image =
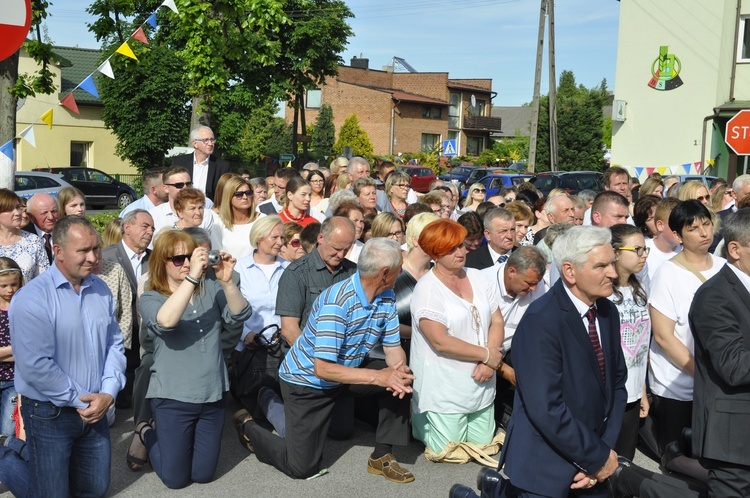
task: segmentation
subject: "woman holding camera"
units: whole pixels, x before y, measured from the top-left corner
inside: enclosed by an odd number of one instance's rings
[[[141,422],[135,430],[148,450],[151,465],[165,484],[172,489],[185,487],[190,482],[208,482],[212,480],[217,466],[224,419],[224,401],[229,382],[221,345],[222,322],[234,323],[246,320],[251,314],[250,306],[231,278],[236,259],[223,251],[214,265],[216,280],[203,278],[209,265],[209,250],[199,246],[189,234],[175,230],[166,230],[156,239],[149,263],[150,277],[140,301],[142,325],[154,339],[153,367],[147,396],[150,400],[155,423]]]

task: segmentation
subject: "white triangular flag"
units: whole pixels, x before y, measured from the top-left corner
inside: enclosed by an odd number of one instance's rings
[[[167,6],[168,7],[176,13],[178,13],[178,11],[174,0],[164,0],[162,4],[160,5],[165,6]]]
[[[32,147],[36,148],[34,131],[33,129],[33,125],[31,125],[27,127],[27,128],[20,132],[19,136],[27,141]]]
[[[112,79],[115,79],[111,65],[109,61],[109,59],[107,59],[99,66],[98,71],[104,75]]]

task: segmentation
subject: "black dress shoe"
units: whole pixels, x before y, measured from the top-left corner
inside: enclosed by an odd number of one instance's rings
[[[449,492],[449,498],[479,498],[479,496],[470,488],[466,486],[459,484],[454,484],[451,488]]]
[[[479,472],[477,479],[477,486],[480,492],[482,498],[493,498],[498,495],[497,489],[502,485],[504,480],[500,473],[492,469],[484,467]]]
[[[670,467],[670,463],[676,458],[685,454],[682,444],[678,441],[674,441],[667,444],[664,450],[661,460],[662,468],[671,471]]]
[[[632,462],[626,458],[618,455],[618,466],[611,476],[607,480],[607,484],[613,498],[622,498],[629,495],[625,494],[619,485],[620,476],[624,468],[631,467]]]

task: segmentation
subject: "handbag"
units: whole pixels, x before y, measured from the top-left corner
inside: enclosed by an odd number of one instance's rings
[[[279,326],[274,324],[265,327],[254,336],[254,347],[247,347],[233,358],[232,378],[230,380],[230,390],[233,396],[242,402],[251,413],[257,402],[257,395],[262,387],[269,387],[279,391],[279,381],[278,370],[284,355],[281,348],[282,339]],[[266,332],[273,330],[270,340],[265,336]]]

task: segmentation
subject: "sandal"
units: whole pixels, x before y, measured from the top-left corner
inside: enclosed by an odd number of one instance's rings
[[[247,449],[251,453],[255,452],[253,446],[249,438],[244,431],[244,425],[248,422],[253,420],[245,408],[234,413],[232,418],[234,426],[238,436],[241,445]]]
[[[146,428],[152,429],[152,428],[149,422],[140,422],[137,426],[134,432],[126,455],[127,465],[131,471],[136,472],[142,470],[143,466],[148,463],[148,452],[143,439],[143,433]]]

